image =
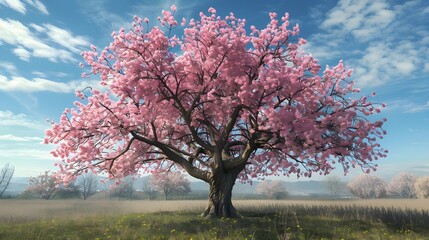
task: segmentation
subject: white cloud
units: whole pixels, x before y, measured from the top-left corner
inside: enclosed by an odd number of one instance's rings
[[[91,44],[90,43],[87,39],[81,36],[74,36],[70,31],[59,28],[50,24],[45,24],[45,28],[47,32],[46,33],[51,40],[56,43],[66,48],[71,51],[76,53],[80,53],[81,51],[80,47],[85,46],[83,47],[87,47]]]
[[[43,72],[37,71],[33,71],[32,74],[37,76],[41,78],[46,78],[47,76],[47,74]]]
[[[54,76],[59,78],[63,78],[68,76],[69,74],[62,72],[56,72],[50,71],[44,72],[36,71],[32,71],[31,74],[36,76],[40,78],[44,78],[45,79],[49,77],[47,76]],[[16,75],[18,74],[13,74]]]
[[[50,46],[36,36],[25,25],[18,21],[9,19],[5,20],[0,18],[0,39],[7,43],[11,45],[17,45],[23,48],[29,49],[34,57],[46,58],[54,62],[58,60],[65,61],[74,61],[73,57],[71,53],[67,51]]]
[[[41,142],[43,141],[43,139],[39,137],[22,137],[9,134],[5,134],[7,135],[0,135],[0,141],[5,141],[22,142],[30,142],[34,141]]]
[[[33,149],[2,149],[0,152],[0,159],[13,159],[34,160],[57,160],[49,153],[51,152],[47,150]]]
[[[14,49],[20,49],[14,52],[17,56],[24,60],[28,60],[29,56],[34,57],[45,58],[53,62],[63,61],[64,62],[77,62],[73,55],[80,52],[79,47],[84,46],[88,46],[89,44],[85,37],[74,35],[69,31],[49,24],[42,26],[31,24],[29,26],[37,31],[33,31],[22,23],[20,21],[0,18],[0,40],[8,44],[18,46]],[[47,36],[43,36],[44,33]]]
[[[304,45],[300,48],[304,51],[311,54],[318,59],[326,59],[324,60],[337,58],[341,55],[341,51],[336,47],[332,46],[332,44],[336,45],[340,44],[338,40],[339,39],[333,39],[329,41],[326,41],[324,45],[318,43],[323,41],[320,40],[326,36],[320,35],[314,35],[312,36],[310,41],[309,41]]]
[[[392,22],[395,16],[395,12],[389,9],[389,5],[383,0],[376,1],[366,0],[340,0],[336,6],[329,13],[327,19],[322,23],[322,27],[328,29],[337,29],[344,33],[351,33],[358,41],[366,41],[378,34],[379,30],[385,28],[388,24]]]
[[[28,4],[37,9],[42,13],[46,15],[49,15],[49,13],[45,5],[38,0],[26,0],[27,4]]]
[[[7,73],[12,75],[16,75],[17,73],[17,69],[15,65],[13,63],[9,62],[4,62],[0,61],[0,74],[3,73]]]
[[[42,78],[37,78],[29,79],[22,77],[13,77],[10,79],[4,76],[0,75],[0,90],[6,91],[27,92],[37,92],[44,91],[57,92],[68,93],[73,92],[76,90],[83,89],[89,86],[101,89],[101,87],[98,80],[90,80],[88,81],[84,80],[76,81],[72,81],[67,83],[61,82],[57,82]]]
[[[429,30],[422,15],[425,8],[420,7],[423,1],[409,1],[399,4],[394,4],[390,1],[382,0],[375,1],[369,0],[340,0],[335,7],[327,11],[326,19],[319,15],[321,32],[311,35],[308,39],[308,45],[304,49],[312,54],[322,62],[335,59],[344,58],[346,64],[355,71],[353,77],[360,88],[381,86],[403,81],[410,81],[422,76],[422,72],[429,72],[429,65],[426,60],[429,53],[429,38],[427,37]]]
[[[62,92],[69,92],[69,86],[65,83],[52,81],[41,78],[35,78],[31,80],[27,79],[23,77],[13,77],[10,80],[3,76],[0,76],[0,89],[6,91],[10,91],[33,92],[43,91]]]
[[[38,32],[44,32],[45,29],[41,26],[33,23],[32,23],[27,26],[29,26]]]
[[[26,8],[25,3],[20,0],[0,0],[0,4],[1,4],[14,10],[22,14],[26,14],[27,9]],[[25,2],[29,5],[35,8],[41,12],[43,14],[48,15],[49,13],[45,5],[38,0],[26,0]]]
[[[28,119],[27,115],[23,114],[16,114],[10,111],[0,111],[0,126],[18,126],[30,128],[39,128],[44,125],[42,125],[39,123]]]
[[[400,79],[400,77],[412,75],[420,66],[425,64],[425,58],[426,54],[429,54],[429,49],[418,44],[420,48],[414,43],[409,41],[405,41],[397,42],[394,44],[378,41],[368,46],[362,53],[360,57],[350,61],[352,66],[355,68],[355,78],[357,83],[361,86],[378,86],[388,82]]]
[[[24,14],[26,13],[26,9],[24,3],[19,0],[0,0],[0,4],[1,4],[14,10],[22,14]]]
[[[25,49],[21,47],[19,47],[14,49],[13,50],[14,54],[18,56],[21,60],[28,61],[29,61],[29,60],[31,53]]]

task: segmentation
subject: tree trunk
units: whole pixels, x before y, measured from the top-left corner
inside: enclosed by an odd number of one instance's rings
[[[209,198],[209,202],[208,206],[202,215],[205,217],[217,217],[238,218],[239,216],[237,212],[232,203],[232,190],[238,175],[245,166],[239,166],[227,172],[219,171],[215,172],[209,182],[210,186]]]

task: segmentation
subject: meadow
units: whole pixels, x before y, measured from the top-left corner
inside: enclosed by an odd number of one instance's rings
[[[206,219],[199,216],[207,202],[203,200],[162,201],[74,200],[14,200],[0,200],[0,239],[429,239],[429,200],[421,199],[341,200],[330,201],[326,200],[235,200],[234,204],[242,216],[242,219]]]

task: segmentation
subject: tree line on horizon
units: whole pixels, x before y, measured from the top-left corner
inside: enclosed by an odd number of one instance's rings
[[[57,184],[56,176],[54,172],[46,171],[36,177],[29,178],[29,185],[25,191],[18,196],[20,198],[60,199],[75,198],[86,200],[100,191],[99,182],[104,185],[105,198],[131,199],[135,199],[134,193],[136,192],[136,178],[130,177],[122,179],[108,186],[105,180],[101,180],[95,175],[91,173],[83,174],[75,181],[70,183],[66,186]],[[419,176],[409,173],[402,172],[394,177],[388,182],[374,175],[362,174],[346,183],[342,182],[340,178],[335,175],[329,176],[325,182],[325,186],[327,193],[333,199],[339,198],[341,190],[345,188],[353,195],[358,198],[364,199],[379,198],[429,198],[429,176]],[[140,191],[144,193],[146,199],[154,200],[161,196],[163,199],[167,200],[173,196],[185,196],[191,192],[190,182],[181,172],[157,172],[146,178],[143,178],[140,184],[141,188]],[[262,195],[269,199],[284,199],[290,196],[285,182],[280,180],[264,180],[257,185],[256,190],[256,194]],[[7,164],[0,169],[0,198],[4,198],[14,173],[14,166]],[[313,197],[317,198],[316,194]]]

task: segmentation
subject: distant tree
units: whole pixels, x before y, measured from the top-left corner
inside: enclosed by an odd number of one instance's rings
[[[348,188],[351,193],[356,196],[360,198],[366,199],[373,198],[381,198],[386,196],[387,190],[387,183],[385,182],[380,178],[376,176],[372,175],[368,175],[363,173],[348,183]]]
[[[0,198],[4,196],[3,195],[9,186],[10,184],[10,180],[12,179],[14,172],[14,167],[9,165],[9,163],[6,163],[4,167],[0,169]]]
[[[54,198],[57,191],[58,190],[57,183],[56,173],[54,172],[46,171],[43,173],[36,177],[31,177],[29,180],[29,187],[24,191],[28,192],[34,196],[42,199],[49,200]]]
[[[326,186],[330,194],[332,199],[333,199],[337,198],[338,194],[342,189],[343,185],[342,185],[340,177],[339,177],[336,175],[331,175],[327,177]]]
[[[78,198],[80,197],[80,193],[78,187],[79,186],[76,186],[75,182],[71,182],[66,186],[63,185],[58,187],[58,188],[55,194],[55,198],[58,199],[69,199]]]
[[[422,176],[417,179],[415,183],[415,190],[418,198],[429,198],[429,176]]]
[[[391,181],[389,184],[388,188],[388,192],[393,195],[399,196],[403,198],[416,198],[417,194],[415,188],[415,183],[417,179],[417,176],[407,173],[399,173],[401,174],[395,176]]]
[[[96,194],[97,190],[98,182],[96,175],[95,175],[91,173],[85,173],[87,174],[83,174],[78,178],[77,182],[77,186],[80,194],[80,198],[84,200],[88,199],[90,197],[95,194]]]
[[[191,192],[190,184],[189,180],[185,178],[185,175],[179,172],[158,172],[160,173],[155,173],[151,176],[150,180],[150,184],[156,189],[164,194],[166,200],[168,200],[168,196],[172,194],[186,194]]]
[[[142,190],[149,198],[149,200],[155,200],[158,192],[156,188],[152,185],[150,181],[150,177],[148,177],[143,179],[143,185]]]
[[[260,183],[257,187],[257,193],[262,194],[266,196],[271,199],[281,199],[286,197],[287,195],[287,191],[285,187],[283,182],[278,180],[274,180],[272,181],[264,181]]]
[[[132,200],[134,192],[135,192],[134,181],[132,178],[124,178],[115,185],[111,187],[110,196],[113,197],[118,197],[118,199],[122,199],[121,198]]]

